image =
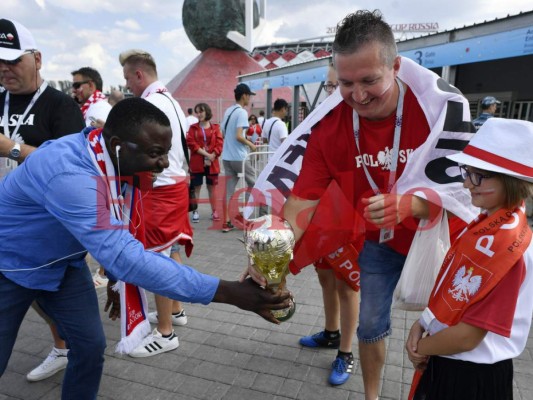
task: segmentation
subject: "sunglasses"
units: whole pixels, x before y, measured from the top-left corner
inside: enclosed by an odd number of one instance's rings
[[[21,56],[16,59],[12,60],[8,60],[0,59],[0,63],[3,63],[10,66],[14,66],[19,64],[22,60],[22,57],[25,55],[34,53],[34,50],[26,50]]]
[[[486,179],[491,178],[495,175],[487,174],[483,174],[476,172],[470,171],[464,166],[459,166],[462,178],[465,180],[469,178],[473,186],[480,186],[482,182],[482,179]]]
[[[86,84],[90,82],[91,82],[91,80],[87,80],[85,81],[73,82],[72,87],[77,90],[78,89],[82,86],[80,85]]]

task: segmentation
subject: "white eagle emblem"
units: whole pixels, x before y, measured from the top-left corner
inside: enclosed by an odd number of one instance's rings
[[[457,272],[453,280],[453,289],[449,289],[448,291],[456,301],[469,301],[469,296],[473,295],[478,291],[482,281],[482,277],[480,275],[472,276],[473,271],[474,267],[470,267],[467,272],[466,266],[462,266]]]
[[[391,165],[392,161],[392,153],[388,147],[389,146],[385,147],[384,151],[379,151],[377,157],[379,163],[382,167],[382,170],[390,170]]]

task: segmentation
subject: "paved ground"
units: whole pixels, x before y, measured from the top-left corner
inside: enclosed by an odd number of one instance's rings
[[[108,343],[104,373],[98,399],[150,399],[269,400],[294,399],[317,400],[330,399],[349,400],[364,399],[360,365],[356,365],[355,374],[345,385],[335,388],[328,385],[327,379],[336,350],[313,350],[301,348],[298,344],[298,337],[323,329],[323,321],[320,291],[316,275],[310,267],[299,275],[289,278],[289,285],[298,302],[297,312],[291,320],[276,327],[251,314],[229,306],[215,304],[207,306],[186,305],[189,321],[188,326],[176,328],[180,341],[180,347],[174,351],[151,358],[136,359],[114,355],[113,349],[119,338],[119,324],[112,322],[102,313]],[[51,347],[51,340],[45,323],[31,310],[22,325],[7,371],[0,380],[0,400],[22,399],[26,400],[41,399],[51,400],[60,398],[62,372],[45,381],[34,383],[26,382],[25,374],[45,358]],[[238,240],[243,232],[236,231],[225,234],[209,228],[207,205],[200,207],[202,221],[195,225],[195,251],[188,263],[200,270],[231,280],[236,279],[245,263],[244,248]],[[388,350],[380,399],[406,399],[412,372],[403,348],[407,331],[418,314],[394,311],[393,334],[387,342]],[[530,333],[528,346],[520,358],[515,361],[515,400],[533,399],[533,338]],[[100,302],[103,309],[104,293],[99,289]],[[153,308],[153,295],[149,303]]]

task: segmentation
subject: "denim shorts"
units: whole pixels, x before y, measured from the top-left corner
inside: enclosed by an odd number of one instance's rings
[[[406,257],[396,252],[385,244],[365,240],[364,246],[359,256],[361,293],[359,324],[357,331],[358,340],[365,343],[374,343],[383,339],[391,334],[391,309],[393,293],[399,279]]]

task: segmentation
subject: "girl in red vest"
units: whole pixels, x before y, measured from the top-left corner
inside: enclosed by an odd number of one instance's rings
[[[200,103],[195,106],[194,110],[198,117],[199,122],[190,126],[187,136],[187,144],[191,153],[190,164],[191,184],[195,189],[196,200],[200,198],[200,190],[205,176],[209,199],[212,211],[211,218],[214,222],[220,220],[217,209],[216,194],[216,187],[218,184],[218,176],[220,172],[219,158],[222,152],[223,146],[223,137],[220,128],[218,124],[211,123],[212,113],[211,109],[207,103]],[[200,217],[198,211],[193,211],[193,222],[198,223]]]

